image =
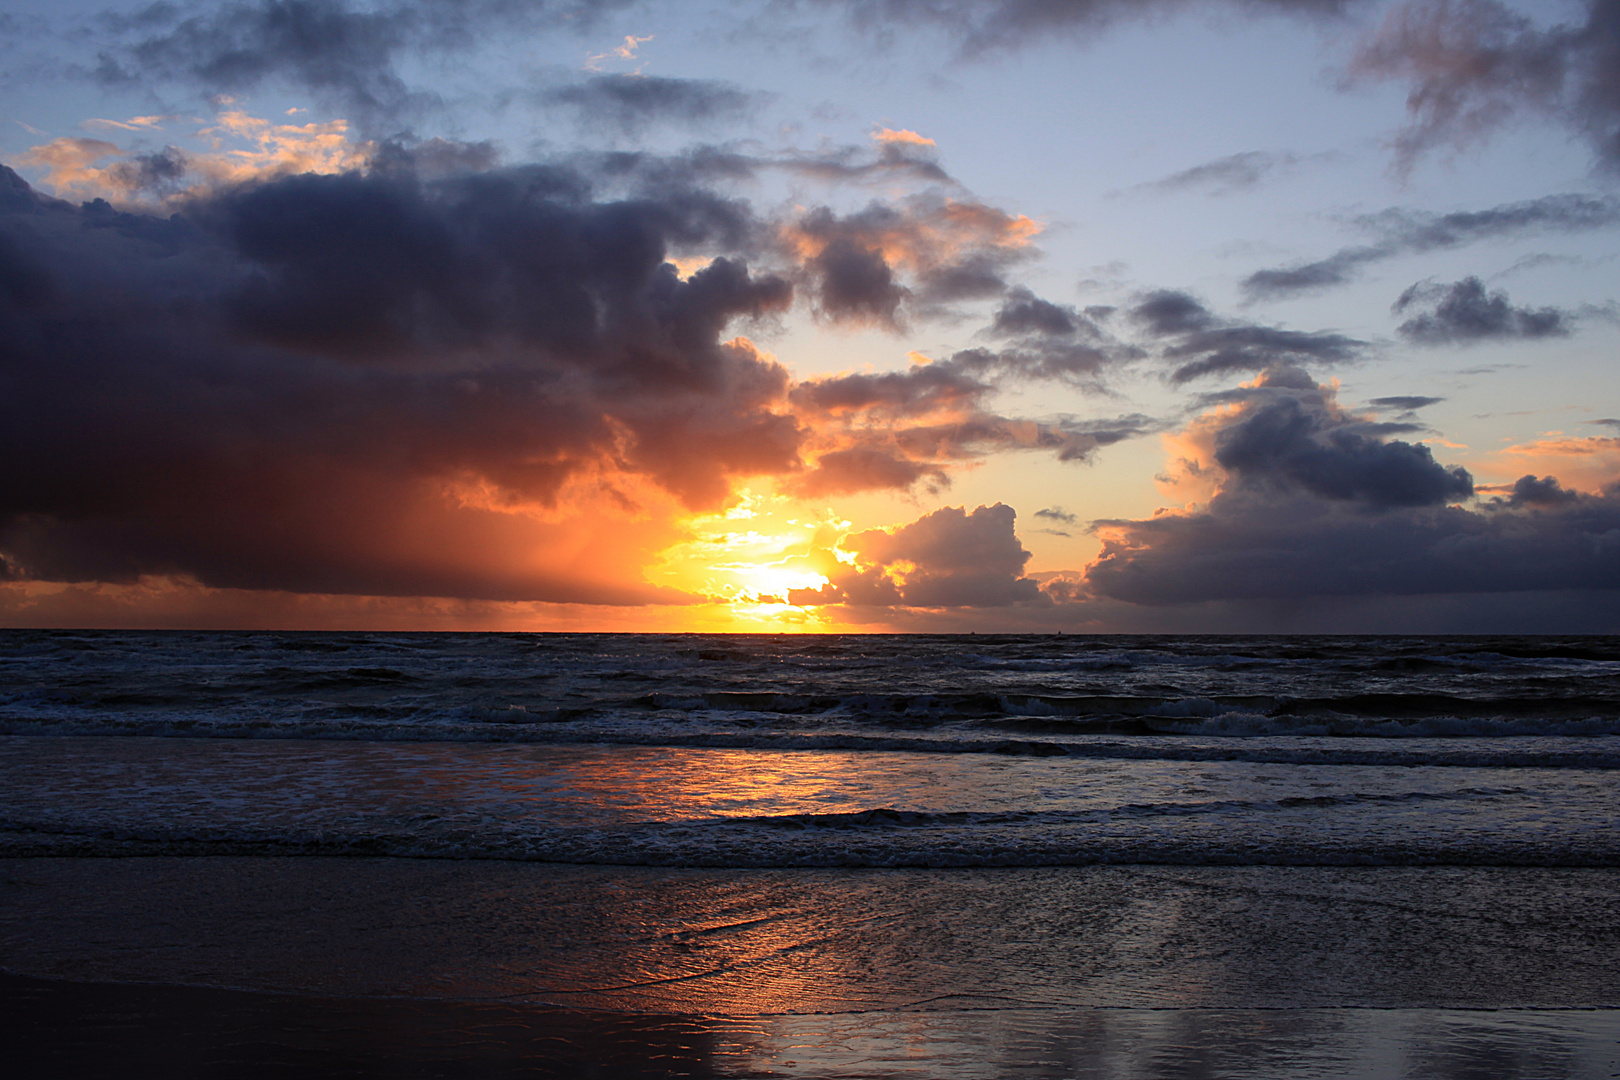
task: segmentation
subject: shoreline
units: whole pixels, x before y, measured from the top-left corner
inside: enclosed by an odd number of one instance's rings
[[[188,1080],[219,1077],[416,1078],[592,1077],[727,1080],[773,1077],[966,1078],[986,1075],[1054,1079],[1248,1077],[1470,1077],[1489,1061],[1491,1077],[1590,1080],[1612,1076],[1620,1061],[1620,1009],[1201,1008],[949,1009],[745,1017],[610,1012],[536,1005],[399,998],[342,998],[204,987],[41,979],[0,970],[0,1032],[17,1077],[116,1075],[127,1080]]]
[[[1458,868],[1108,867],[978,870],[725,871],[381,858],[215,856],[0,859],[0,1029],[28,1077],[116,1075],[129,1080],[231,1077],[658,1077],[1107,1078],[1476,1076],[1604,1080],[1620,1071],[1620,871]]]
[[[1094,866],[984,869],[814,869],[736,870],[327,856],[135,856],[0,858],[0,968],[42,977],[224,986],[313,995],[523,1000],[572,1007],[694,1014],[885,1009],[961,995],[1007,1006],[1158,1008],[1620,1008],[1620,869],[1462,867]]]

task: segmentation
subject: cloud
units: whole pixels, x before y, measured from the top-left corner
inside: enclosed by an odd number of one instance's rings
[[[791,590],[787,601],[794,604],[845,604],[857,606],[902,606],[924,608],[1004,607],[1015,604],[1050,603],[1034,580],[1024,575],[1024,567],[1031,556],[1018,540],[1014,528],[1016,511],[999,503],[966,512],[964,507],[946,507],[893,530],[872,530],[846,536],[839,546],[855,558],[852,565],[839,564],[831,575],[831,583],[818,590]]]
[[[1355,227],[1378,238],[1371,244],[1348,247],[1318,261],[1256,271],[1243,281],[1243,287],[1250,299],[1275,299],[1350,283],[1362,267],[1408,254],[1457,248],[1483,240],[1546,231],[1585,233],[1620,225],[1620,199],[1563,193],[1483,210],[1435,214],[1394,208],[1354,219]]]
[[[1533,475],[1525,475],[1516,481],[1508,498],[1505,502],[1507,506],[1514,507],[1534,506],[1551,507],[1567,506],[1582,501],[1582,494],[1577,491],[1563,488],[1556,477],[1539,478]]]
[[[1516,444],[1497,451],[1479,464],[1498,474],[1530,473],[1556,475],[1564,484],[1589,492],[1599,491],[1620,475],[1620,437],[1576,437],[1555,433],[1526,443]]]
[[[792,391],[793,400],[800,405],[828,414],[841,415],[860,413],[891,420],[973,409],[993,388],[951,364],[921,363],[907,371],[876,374],[848,374],[799,383]]]
[[[769,172],[829,185],[848,184],[883,188],[887,195],[898,185],[910,184],[963,197],[967,192],[941,167],[932,146],[902,141],[874,140],[862,145],[832,144],[810,151],[746,152],[735,145],[696,145],[674,154],[627,151],[573,155],[575,165],[606,177],[668,185],[673,182],[712,183],[723,181],[752,181]],[[929,196],[939,202],[943,195]]]
[[[1078,520],[1077,516],[1067,512],[1060,506],[1036,510],[1033,516],[1071,525],[1076,524]]]
[[[1608,488],[1600,495],[1571,491],[1549,476],[1524,475],[1506,494],[1469,509],[1472,479],[1464,469],[1437,464],[1425,447],[1379,438],[1375,427],[1338,407],[1330,387],[1314,386],[1297,372],[1260,379],[1245,395],[1202,416],[1171,445],[1184,456],[1176,483],[1213,485],[1207,500],[1142,519],[1093,522],[1104,547],[1084,576],[1091,595],[1150,605],[1329,596],[1612,589],[1620,586],[1620,470],[1611,468]]]
[[[1001,271],[1030,254],[1030,244],[1040,227],[1024,215],[1011,215],[981,202],[918,194],[898,204],[877,202],[845,216],[825,207],[816,208],[786,224],[781,231],[781,247],[798,259],[817,302],[818,312],[831,321],[865,323],[896,329],[903,324],[906,309],[936,310],[940,304],[973,296],[997,295],[1008,288]]]
[[[1057,380],[1095,391],[1103,390],[1108,370],[1140,357],[1143,351],[1110,335],[1091,316],[1072,307],[1046,301],[1022,286],[1009,289],[981,336],[1000,339],[1005,343],[993,348],[977,347],[956,352],[949,361],[956,367],[985,380]]]
[[[111,185],[104,179],[106,171],[98,167],[107,158],[125,156],[123,149],[107,141],[82,137],[62,137],[30,149],[16,158],[20,166],[44,169],[46,182],[61,193],[88,190],[98,190]]]
[[[346,0],[243,0],[196,13],[168,4],[154,4],[136,17],[103,21],[116,38],[101,51],[98,75],[107,84],[154,86],[186,81],[188,89],[235,95],[269,83],[305,88],[350,117],[367,133],[387,134],[437,101],[432,95],[411,88],[400,73],[400,61],[415,55],[469,48],[479,36],[497,31],[587,30],[606,12],[628,6],[629,0],[432,0],[426,3],[392,0],[373,5],[352,5]]]
[[[814,285],[811,302],[848,318],[860,295],[827,254],[838,243],[879,263],[905,304],[936,294],[938,276],[978,260],[998,267],[1022,256],[1035,224],[975,202],[931,196],[772,223],[697,184],[690,156],[657,168],[646,154],[631,156],[632,183],[598,157],[573,165],[495,166],[488,144],[390,141],[361,148],[325,125],[278,125],[227,112],[211,128],[238,141],[210,154],[119,154],[110,165],[90,146],[68,166],[95,169],[103,190],[128,196],[122,209],[100,198],[77,206],[41,195],[8,169],[0,177],[0,332],[9,345],[0,374],[0,453],[39,465],[0,481],[0,555],[13,579],[36,582],[180,581],[196,588],[619,604],[683,598],[639,583],[650,556],[675,542],[683,514],[724,505],[741,477],[773,477],[779,489],[808,496],[947,485],[954,470],[994,453],[1032,449],[1072,462],[1158,426],[1142,415],[1087,421],[1004,417],[987,407],[999,379],[1062,377],[1061,368],[967,355],[892,373],[855,373],[798,383],[735,329],[788,310],[798,279]],[[1097,330],[1085,315],[1016,290],[1006,294],[994,325],[1019,344],[1052,337],[1074,347]],[[324,171],[283,172],[301,159]]]
[[[1440,507],[1371,516],[1349,513],[1345,507],[1298,496],[1273,500],[1242,494],[1222,497],[1205,511],[1136,521],[1099,523],[1104,553],[1087,571],[1087,583],[1099,595],[1146,605],[1241,599],[1287,599],[1340,595],[1395,595],[1620,589],[1620,496],[1588,496],[1558,507],[1507,508],[1485,511]]]
[[[1027,289],[1021,287],[1011,291],[993,318],[991,332],[1005,337],[1036,335],[1051,337],[1071,337],[1084,329],[1096,333],[1095,327],[1089,319],[1071,307],[1055,304],[1037,297]]]
[[[1052,452],[1061,461],[1084,461],[1100,448],[1155,430],[1154,422],[1140,414],[1085,422],[1064,418],[1043,421],[1003,417],[985,407],[996,386],[982,378],[982,371],[955,358],[945,361],[916,363],[907,371],[876,374],[856,373],[805,381],[794,386],[788,394],[807,436],[805,450],[812,467],[783,483],[786,490],[806,498],[888,488],[908,488],[920,482],[937,491],[948,486],[951,467],[992,453],[1025,450]]]
[[[1358,360],[1366,351],[1366,342],[1328,331],[1304,332],[1263,325],[1234,323],[1217,317],[1192,295],[1174,290],[1159,290],[1146,295],[1127,311],[1127,316],[1150,339],[1158,339],[1153,346],[1159,358],[1175,364],[1169,379],[1178,384],[1211,375],[1262,370],[1273,366],[1312,362],[1335,363]]]
[[[126,121],[99,118],[94,118],[83,122],[81,126],[92,129],[101,128],[133,132],[143,132],[151,130],[161,130],[163,123],[172,119],[163,115],[133,117]]]
[[[558,168],[526,167],[429,180],[405,170],[278,177],[201,194],[174,216],[121,212],[100,201],[75,206],[38,195],[11,170],[0,171],[0,334],[8,344],[0,370],[0,454],[28,465],[0,479],[0,549],[14,578],[132,582],[150,574],[194,580],[204,586],[342,593],[634,603],[679,597],[638,583],[647,554],[672,541],[679,507],[713,507],[729,496],[733,476],[797,471],[803,431],[788,406],[786,370],[727,328],[790,303],[790,283],[721,253],[683,280],[665,260],[674,250],[722,252],[756,228],[745,206],[687,190],[620,202],[593,199],[586,178]]]
[[[871,144],[864,146],[828,146],[809,153],[785,153],[762,159],[761,163],[810,179],[827,183],[890,183],[903,180],[940,185],[946,188],[959,187],[949,174],[940,166],[934,141],[887,137],[884,130],[873,133]]]
[[[1397,170],[1407,172],[1422,155],[1440,146],[1462,149],[1482,142],[1500,126],[1527,113],[1553,117],[1587,140],[1603,167],[1620,168],[1620,59],[1620,4],[1613,0],[1586,0],[1584,22],[1542,28],[1495,0],[1412,0],[1392,8],[1379,28],[1361,42],[1347,72],[1350,82],[1398,80],[1410,86],[1407,103],[1412,122],[1395,139]]]
[[[1083,37],[1097,34],[1118,22],[1154,18],[1183,9],[1207,6],[1207,0],[929,0],[925,4],[908,0],[820,0],[825,5],[844,9],[855,27],[862,31],[885,31],[897,26],[934,28],[956,42],[960,53],[971,56],[1047,41],[1054,36]],[[1227,0],[1227,5],[1252,14],[1279,14],[1330,19],[1359,4],[1360,0]]]
[[[606,124],[632,134],[656,123],[698,124],[719,119],[733,119],[748,113],[762,97],[722,81],[611,74],[597,76],[575,84],[554,89],[543,94],[544,101],[575,108],[583,122],[594,125]]]
[[[605,52],[589,56],[584,66],[588,70],[598,70],[603,62],[612,59],[630,61],[638,59],[638,52],[641,45],[654,39],[653,35],[639,36],[625,35],[622,44]]]
[[[1137,185],[1131,190],[1168,193],[1203,189],[1212,194],[1223,195],[1256,187],[1273,172],[1296,165],[1299,159],[1294,154],[1277,154],[1261,151],[1248,151],[1230,155],[1180,171],[1155,181]]]
[[[1442,402],[1444,398],[1414,395],[1399,395],[1370,399],[1369,404],[1375,407],[1399,410],[1403,412],[1412,412],[1425,407]]]
[[[1397,331],[1410,341],[1423,345],[1468,344],[1491,340],[1535,339],[1570,335],[1573,315],[1556,307],[1530,308],[1513,306],[1503,290],[1488,294],[1479,278],[1472,276],[1448,285],[1420,282],[1408,287],[1391,308],[1398,315],[1421,304],[1429,307],[1401,324]]]
[[[1393,425],[1377,424],[1341,409],[1331,387],[1318,384],[1298,368],[1269,369],[1253,384],[1218,396],[1227,405],[1194,425],[1190,458],[1223,474],[1223,490],[1243,489],[1264,492],[1303,492],[1320,499],[1372,510],[1437,504],[1473,495],[1472,477],[1462,467],[1447,468],[1434,461],[1428,446],[1383,438]],[[1405,425],[1394,425],[1394,431],[1409,430]]]
[[[872,138],[882,144],[906,144],[910,145],[932,147],[936,146],[936,141],[908,129],[892,129],[884,127],[880,127],[872,132]]]
[[[24,152],[14,160],[19,167],[44,169],[43,182],[61,196],[108,199],[119,203],[152,204],[180,196],[196,195],[213,188],[302,173],[329,173],[360,167],[386,149],[396,156],[404,150],[398,143],[383,147],[351,140],[347,123],[341,120],[303,124],[279,124],[227,107],[211,121],[197,121],[196,137],[211,144],[210,151],[186,151],[171,145],[157,151],[135,153],[103,140],[62,137]],[[454,145],[437,139],[415,146],[412,154],[426,169],[429,155]],[[103,165],[108,158],[121,159]]]

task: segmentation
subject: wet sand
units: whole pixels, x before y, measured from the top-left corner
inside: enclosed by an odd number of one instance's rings
[[[5,1038],[31,1076],[966,1076],[1435,1076],[1614,1077],[1620,1067],[1620,871],[1465,868],[1094,867],[988,871],[739,871],[384,859],[222,858],[20,859],[0,861],[0,942]]]

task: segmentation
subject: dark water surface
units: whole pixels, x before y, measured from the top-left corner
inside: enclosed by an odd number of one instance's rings
[[[1058,1076],[1615,1076],[1620,980],[1620,642],[1613,638],[1250,638],[153,633],[0,631],[0,949],[9,1039],[22,1034],[37,1076],[82,1072],[54,1031],[95,1026],[98,1045],[169,1056],[173,1076],[228,1075],[245,1061],[292,1076],[328,1060],[335,1075]]]

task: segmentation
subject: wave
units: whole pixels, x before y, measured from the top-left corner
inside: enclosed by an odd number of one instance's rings
[[[1033,694],[984,691],[949,693],[798,692],[768,689],[672,689],[626,695],[573,693],[566,705],[533,684],[556,676],[543,673],[529,675],[528,702],[445,701],[413,691],[421,676],[387,667],[351,667],[334,672],[277,674],[278,693],[111,688],[56,695],[12,695],[0,702],[0,721],[84,723],[247,722],[271,717],[288,722],[350,718],[435,723],[545,724],[593,719],[607,723],[658,714],[764,721],[808,717],[867,726],[926,728],[970,721],[1028,730],[1094,734],[1154,734],[1198,727],[1208,735],[1353,735],[1363,737],[1485,737],[1531,735],[1620,735],[1620,693],[1476,697],[1428,692],[1381,692],[1303,697],[1256,694],[1196,695]],[[353,701],[339,692],[359,688],[389,693]],[[644,673],[622,672],[602,680],[648,680]]]
[[[1209,727],[1187,723],[1123,737],[1090,735],[1059,740],[846,733],[793,733],[773,731],[556,730],[567,725],[529,724],[392,723],[363,720],[308,721],[185,719],[100,719],[92,721],[48,721],[0,720],[0,735],[60,737],[89,736],[256,739],[657,746],[771,750],[896,752],[1183,761],[1232,761],[1281,764],[1581,769],[1620,770],[1620,738],[1603,732],[1580,731],[1574,736],[1465,739],[1380,738],[1258,737],[1259,731],[1244,730],[1240,739],[1220,728],[1247,723],[1243,718],[1220,717]]]
[[[1620,840],[1607,830],[1568,831],[1552,838],[1536,830],[1439,830],[1417,836],[1374,827],[1346,830],[1314,818],[1324,807],[1312,799],[1277,802],[1140,806],[1078,813],[925,813],[884,807],[850,813],[647,823],[616,827],[431,828],[432,821],[395,829],[134,826],[0,820],[0,857],[93,857],[213,855],[378,857],[729,868],[861,867],[882,868],[1011,867],[1125,865],[1468,866],[1620,867]],[[1493,798],[1489,791],[1427,798]],[[1278,824],[1269,819],[1291,811],[1305,816]],[[1196,827],[1176,829],[1176,819],[1192,819]]]

